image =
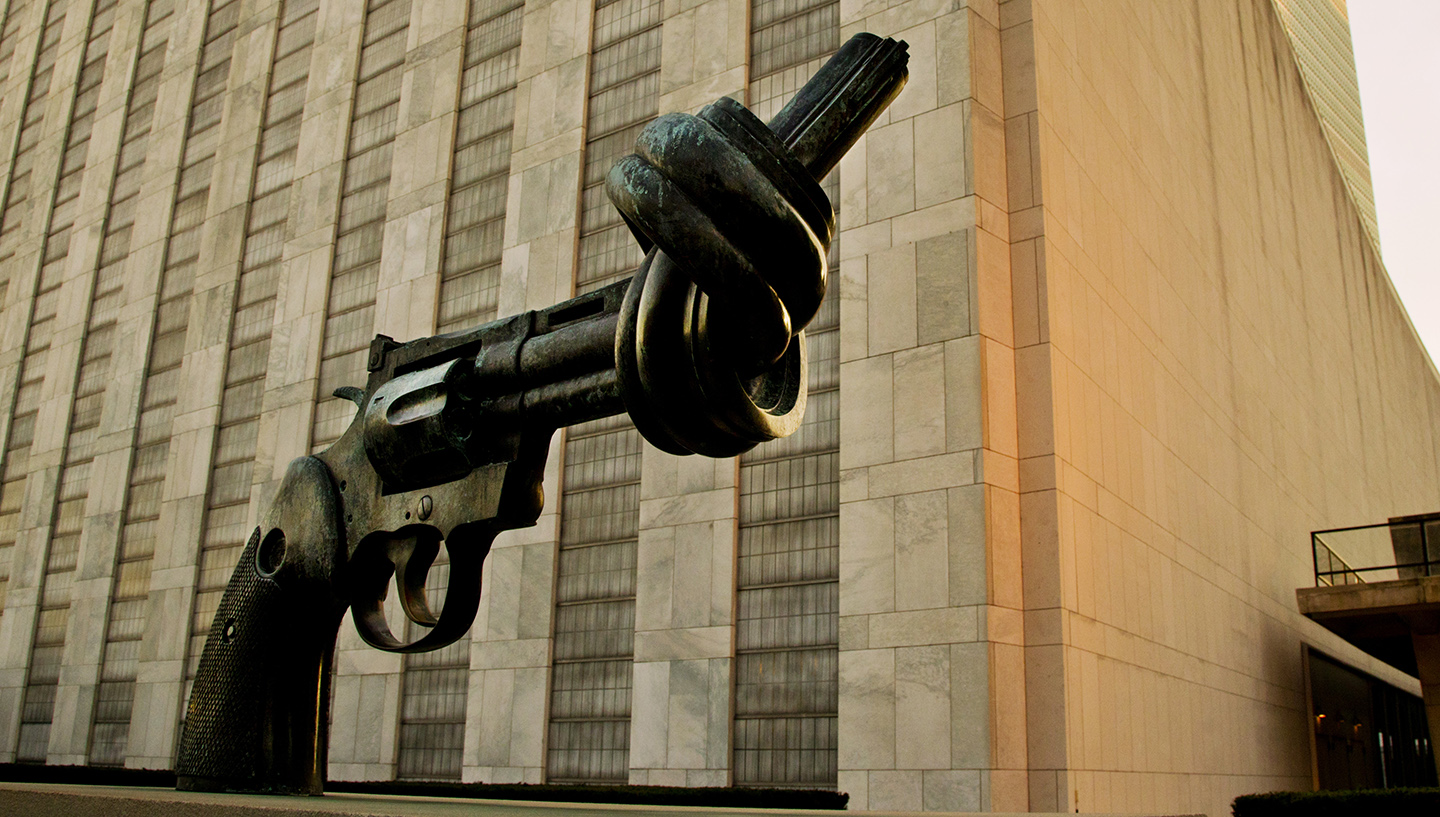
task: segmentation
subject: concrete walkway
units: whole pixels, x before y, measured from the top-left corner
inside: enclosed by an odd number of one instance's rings
[[[328,794],[320,798],[196,793],[157,788],[89,786],[0,782],[0,814],[17,817],[276,817],[322,817],[360,815],[395,817],[606,817],[617,817],[621,813],[639,813],[649,817],[724,817],[728,815],[782,815],[786,817],[835,817],[836,811],[818,810],[717,808],[556,803],[354,794]],[[868,812],[875,817],[899,817],[907,812]]]

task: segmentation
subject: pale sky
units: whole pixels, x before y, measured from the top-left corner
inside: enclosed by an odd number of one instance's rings
[[[1348,0],[1347,7],[1355,53],[1383,259],[1411,319],[1437,365],[1440,357],[1440,0]]]

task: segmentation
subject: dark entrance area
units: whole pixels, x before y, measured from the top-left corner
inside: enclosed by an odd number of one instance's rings
[[[1435,762],[1423,703],[1421,699],[1312,650],[1308,656],[1319,789],[1391,788],[1405,786],[1435,786],[1437,781]]]

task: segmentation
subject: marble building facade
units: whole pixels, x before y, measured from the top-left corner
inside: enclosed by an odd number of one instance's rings
[[[640,256],[597,185],[648,119],[731,95],[770,115],[848,35],[865,30],[909,42],[910,85],[825,182],[840,215],[829,300],[810,333],[812,407],[800,433],[732,460],[674,457],[647,446],[622,418],[556,434],[539,525],[501,535],[486,562],[481,609],[467,641],[410,659],[366,648],[346,620],[336,648],[330,755],[331,779],[826,786],[849,792],[853,809],[1222,812],[1236,793],[1311,785],[1303,644],[1414,693],[1419,685],[1299,616],[1293,589],[1312,583],[1308,531],[1434,510],[1440,503],[1440,381],[1384,274],[1351,138],[1342,160],[1290,34],[1299,3],[1069,0],[8,0],[0,30],[0,571],[0,761],[170,768],[200,647],[229,572],[289,461],[336,440],[354,410],[331,390],[361,383],[369,337],[415,338],[553,303],[627,276]]]

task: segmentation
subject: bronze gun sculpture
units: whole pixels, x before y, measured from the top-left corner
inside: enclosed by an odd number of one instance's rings
[[[354,421],[329,450],[291,461],[274,502],[253,533],[227,586],[202,653],[188,708],[177,765],[179,789],[320,795],[326,766],[330,667],[339,623],[347,607],[363,640],[384,651],[419,652],[441,648],[464,636],[477,614],[482,563],[499,531],[534,525],[544,503],[541,482],[550,439],[559,427],[626,412],[649,443],[672,453],[730,457],[798,429],[806,401],[805,325],[815,316],[826,288],[826,251],[834,230],[834,211],[818,183],[899,92],[907,78],[906,44],[861,33],[847,42],[767,127],[739,103],[724,97],[695,116],[670,113],[652,122],[607,178],[607,192],[648,254],[635,277],[561,303],[463,331],[401,343],[379,335],[369,349],[367,387],[336,390],[359,406]],[[425,601],[425,579],[443,543],[452,565],[449,591],[438,616]],[[405,615],[426,633],[408,644],[397,638],[386,621],[384,603],[392,577]]]

